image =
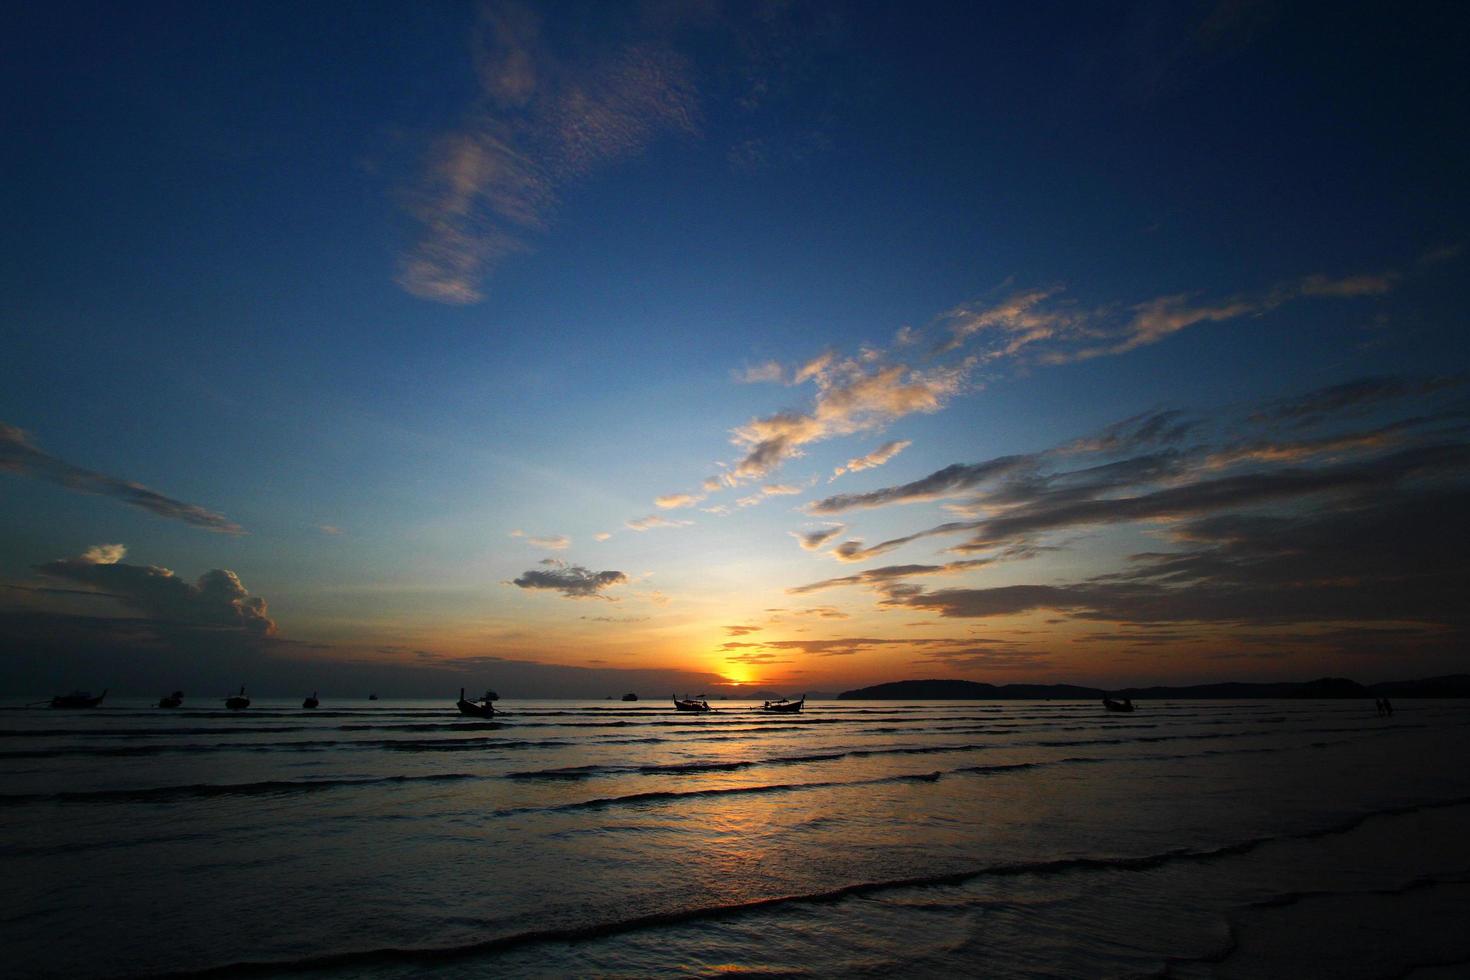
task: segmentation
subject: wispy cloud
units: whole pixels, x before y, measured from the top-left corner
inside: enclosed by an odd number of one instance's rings
[[[809,411],[784,411],[751,420],[732,431],[732,442],[746,452],[730,472],[736,481],[764,478],[786,461],[801,455],[805,446],[829,438],[877,429],[910,414],[938,412],[951,397],[963,390],[972,364],[968,362],[925,369],[912,368],[903,363],[887,363],[878,352],[869,352],[875,356],[841,359],[829,354],[813,360],[796,372],[796,383],[813,382],[817,389]]]
[[[781,383],[784,378],[784,371],[782,365],[775,361],[767,361],[756,365],[748,365],[742,368],[731,372],[731,376],[735,381],[745,384],[768,383]]]
[[[1337,277],[1312,275],[1263,290],[1209,301],[1193,293],[1165,294],[1126,306],[1082,307],[1066,298],[1060,286],[1017,291],[998,302],[962,305],[943,315],[938,325],[948,336],[935,349],[940,354],[966,348],[984,364],[1011,360],[1041,364],[1061,364],[1123,354],[1161,341],[1198,324],[1220,323],[1265,314],[1293,301],[1304,299],[1351,299],[1380,296],[1392,290],[1401,277],[1395,272]]]
[[[657,497],[654,502],[659,508],[670,509],[687,508],[697,504],[705,499],[705,494],[681,493],[672,493]]]
[[[547,550],[565,550],[573,543],[569,536],[560,534],[552,535],[529,535],[521,530],[515,530],[509,533],[511,537],[525,540],[529,544],[535,547]]]
[[[850,459],[844,464],[835,468],[829,482],[846,473],[862,471],[884,465],[910,445],[911,440],[894,440],[885,443],[868,454]]]
[[[419,184],[408,195],[407,208],[419,225],[418,239],[400,258],[397,282],[414,295],[442,303],[463,304],[482,300],[484,280],[502,258],[527,249],[549,223],[563,187],[609,163],[638,153],[662,132],[694,130],[697,100],[687,63],[674,52],[653,42],[629,43],[612,52],[557,51],[542,33],[539,13],[520,3],[499,3],[483,8],[472,46],[481,92],[458,130],[443,134],[430,149]]]
[[[26,431],[0,421],[0,471],[41,479],[77,492],[108,497],[163,517],[176,520],[217,533],[240,535],[246,533],[244,528],[218,513],[162,495],[140,484],[77,467],[39,449]]]
[[[656,515],[649,515],[642,518],[626,521],[625,525],[628,529],[639,532],[643,532],[656,528],[679,527],[692,525],[694,521],[669,519]]]

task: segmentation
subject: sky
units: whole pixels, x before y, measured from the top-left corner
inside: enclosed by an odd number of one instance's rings
[[[710,3],[30,4],[0,14],[0,601],[0,692],[42,695],[80,687],[146,695],[173,690],[431,696],[493,685],[505,697],[831,692],[905,677],[1122,685],[1349,676],[1367,682],[1463,672],[1470,647],[1470,344],[1462,299],[1470,234],[1470,10],[1456,4],[1218,2],[949,4]]]

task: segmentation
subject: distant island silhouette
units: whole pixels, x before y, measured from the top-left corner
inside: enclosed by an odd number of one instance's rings
[[[1093,700],[1108,696],[1138,699],[1200,699],[1351,698],[1385,697],[1408,698],[1470,698],[1470,674],[1457,674],[1416,680],[1396,681],[1365,685],[1346,678],[1326,677],[1304,682],[1231,682],[1186,686],[1161,686],[1106,689],[1066,684],[1014,684],[998,685],[955,679],[901,680],[839,693],[839,700],[949,700],[1042,699]]]

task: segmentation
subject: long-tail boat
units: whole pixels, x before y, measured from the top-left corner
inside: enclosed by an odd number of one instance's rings
[[[316,709],[319,705],[319,701],[316,690],[312,695],[304,699],[302,706],[305,709]]]
[[[707,701],[702,698],[692,698],[680,699],[675,696],[671,695],[675,709],[680,711],[697,712],[708,712],[712,710]]]
[[[176,690],[171,694],[161,697],[157,706],[160,708],[177,708],[181,706],[183,698],[183,692]]]
[[[804,707],[805,694],[798,700],[790,700],[785,698],[765,701],[761,709],[766,712],[783,713],[800,713]]]
[[[462,715],[488,718],[493,716],[495,712],[493,701],[499,697],[492,691],[486,691],[485,695],[477,701],[467,700],[465,696],[465,689],[461,688],[459,699],[456,706]]]
[[[88,691],[74,691],[68,694],[53,696],[50,702],[50,707],[54,709],[71,709],[94,708],[100,705],[108,692],[105,688],[101,695],[94,697]]]
[[[225,702],[225,707],[231,710],[241,710],[249,707],[251,702],[249,698],[245,695],[245,687],[242,685],[239,692],[236,696],[229,697]]]

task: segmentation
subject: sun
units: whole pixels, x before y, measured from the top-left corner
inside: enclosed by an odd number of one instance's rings
[[[738,665],[726,667],[720,674],[731,687],[739,687],[752,683],[755,679],[751,670],[743,666]]]

